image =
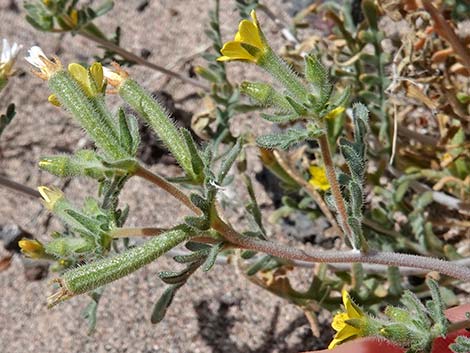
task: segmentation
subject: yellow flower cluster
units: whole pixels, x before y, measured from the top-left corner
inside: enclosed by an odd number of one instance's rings
[[[101,63],[95,62],[87,69],[81,65],[76,63],[72,63],[68,65],[68,70],[71,75],[80,85],[86,94],[91,97],[97,94],[102,92],[104,84],[104,80],[103,69]],[[48,101],[54,105],[60,106],[60,102],[54,94],[52,94],[48,97]]]

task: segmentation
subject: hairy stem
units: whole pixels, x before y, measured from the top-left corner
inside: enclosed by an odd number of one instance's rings
[[[36,198],[41,198],[41,196],[39,192],[29,187],[24,185],[8,179],[8,178],[1,176],[0,177],[0,185],[8,188],[22,193],[29,196]]]
[[[331,154],[328,139],[325,133],[318,138],[318,139],[323,160],[325,166],[326,172],[327,177],[330,184],[331,190],[335,203],[338,216],[338,221],[344,232],[346,236],[351,242],[354,246],[353,235],[351,228],[348,223],[348,216],[345,205],[337,178],[333,160]]]
[[[127,228],[117,228],[111,231],[110,235],[114,238],[120,238],[140,236],[156,236],[168,231],[168,229],[160,228],[154,228],[136,227],[134,228],[131,227]]]
[[[139,166],[134,174],[143,178],[159,187],[170,194],[190,209],[195,213],[199,215],[202,214],[201,210],[194,205],[186,194],[163,178],[156,174],[155,174],[141,166]]]
[[[218,219],[213,223],[213,228],[223,235],[227,240],[245,249],[257,251],[286,259],[310,262],[341,263],[361,263],[380,264],[390,266],[404,266],[416,268],[420,268],[438,272],[463,281],[470,281],[470,269],[439,259],[428,257],[389,252],[381,252],[371,250],[367,252],[363,252],[355,250],[349,251],[325,251],[307,252],[303,250],[285,246],[281,244],[265,241],[242,235],[236,231],[229,225],[220,219]]]

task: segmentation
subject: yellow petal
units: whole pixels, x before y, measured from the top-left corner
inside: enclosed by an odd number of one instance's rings
[[[353,303],[353,302],[349,294],[346,290],[343,290],[342,293],[343,304],[344,304],[346,311],[350,319],[351,318],[360,318],[364,316],[364,315],[357,305]]]
[[[235,41],[238,41],[249,44],[261,50],[263,49],[263,44],[259,35],[259,31],[255,24],[247,20],[242,20],[239,25],[239,29],[235,37]]]
[[[341,344],[341,340],[338,340],[334,338],[329,345],[328,348],[330,350],[334,348],[338,345]]]
[[[358,335],[360,331],[358,329],[348,325],[346,325],[343,329],[336,334],[334,338],[342,341],[346,340],[350,338]]]
[[[28,256],[32,258],[41,258],[44,254],[44,248],[41,242],[37,240],[24,238],[18,242],[18,244],[22,252],[23,253]]]
[[[51,188],[44,186],[39,186],[38,190],[42,197],[44,201],[44,205],[50,210],[52,211],[57,201],[63,197],[64,195],[61,190],[55,187],[51,187]]]
[[[334,109],[328,113],[327,113],[325,117],[328,119],[333,119],[339,116],[345,111],[345,107],[341,107],[341,106]]]
[[[61,104],[58,99],[56,95],[52,94],[48,97],[48,101],[52,104],[56,106],[61,106]]]
[[[341,331],[347,324],[344,322],[349,319],[347,313],[341,312],[343,313],[339,313],[334,316],[333,321],[331,325],[335,331]]]
[[[84,67],[79,64],[75,63],[71,63],[68,67],[68,70],[75,80],[77,80],[83,87],[87,87],[88,85],[88,73],[85,67]]]
[[[250,15],[252,19],[254,24],[258,27],[259,27],[258,24],[259,23],[257,18],[256,11],[253,9],[250,13]]]
[[[91,75],[93,78],[99,91],[103,86],[104,78],[103,73],[103,69],[101,63],[97,62],[96,62],[91,65],[89,70],[90,70]]]
[[[314,186],[314,188],[324,191],[328,190],[330,187],[330,185],[324,168],[313,165],[309,167],[309,171],[311,175],[311,179],[309,181],[310,184]]]
[[[73,25],[76,26],[78,23],[78,11],[74,9],[73,9],[70,14],[70,17]]]
[[[257,63],[256,62],[256,58],[245,50],[242,46],[240,42],[232,41],[225,43],[221,51],[223,56],[218,58],[217,61],[238,60],[245,60]]]

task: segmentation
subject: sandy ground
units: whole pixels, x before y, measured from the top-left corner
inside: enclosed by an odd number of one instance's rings
[[[164,321],[156,326],[150,324],[149,318],[152,305],[165,288],[155,274],[162,269],[171,269],[174,264],[171,259],[164,258],[127,277],[108,286],[99,308],[97,331],[92,335],[87,335],[86,324],[80,313],[89,300],[86,296],[77,297],[50,310],[45,307],[45,299],[50,290],[47,281],[27,282],[24,277],[22,261],[16,256],[10,268],[0,274],[0,353],[46,352],[241,352],[246,353],[293,352],[324,347],[327,343],[329,330],[322,339],[313,337],[306,320],[299,310],[248,282],[227,265],[218,265],[208,274],[196,273],[179,292]],[[0,141],[0,174],[33,187],[44,184],[63,186],[64,182],[37,170],[37,161],[42,155],[72,152],[88,143],[81,130],[64,112],[47,103],[48,90],[44,82],[32,76],[22,57],[26,53],[24,48],[17,65],[25,73],[14,78],[0,96],[0,108],[12,101],[17,104],[17,116]],[[149,60],[180,71],[187,68],[181,66],[185,59],[204,50],[210,44],[204,33],[207,15],[212,2],[208,0],[153,0],[143,13],[136,10],[141,1],[118,1],[112,13],[98,21],[99,27],[110,32],[118,25],[123,27],[122,46],[139,54],[144,47],[152,52]],[[46,53],[57,53],[64,62],[87,61],[100,50],[84,39],[65,35],[44,34],[33,30],[23,18],[21,1],[0,0],[0,36],[23,44],[25,48],[38,43]],[[130,180],[121,200],[132,208],[128,225],[148,225],[171,226],[175,218],[185,215],[185,209],[140,180]],[[60,224],[49,216],[38,201],[0,188],[0,225],[17,223],[40,239],[46,239],[53,229],[60,229]],[[164,88],[178,99],[194,91],[192,87],[174,81],[168,82],[161,74],[136,66],[131,73],[152,91]],[[223,29],[229,38],[233,35],[238,20],[231,1],[221,1]],[[71,199],[78,200],[94,192],[94,184],[86,180],[73,180],[65,191]],[[164,174],[176,174],[177,168],[157,163],[152,168]],[[280,14],[283,10],[281,1],[264,1]],[[191,100],[181,108],[193,111],[200,102]],[[270,201],[257,184],[264,205],[270,207]],[[276,38],[280,35],[269,25],[268,35]],[[234,65],[233,72],[246,75],[239,66]],[[246,126],[250,129],[254,123],[248,122]]]

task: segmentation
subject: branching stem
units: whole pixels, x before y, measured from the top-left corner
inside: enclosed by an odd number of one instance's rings
[[[0,176],[0,185],[22,193],[29,196],[36,198],[41,198],[41,196],[39,192],[29,187],[11,180],[2,176]]]
[[[201,210],[194,205],[186,194],[182,192],[182,191],[159,175],[155,174],[143,167],[139,166],[134,174],[145,179],[149,181],[170,194],[175,198],[181,202],[195,213],[199,215],[202,214]]]
[[[113,230],[112,230],[110,235],[114,238],[121,238],[141,236],[145,237],[150,236],[156,236],[160,234],[168,231],[168,229],[160,228],[130,227],[128,228],[117,228]]]
[[[223,235],[226,239],[242,248],[261,252],[286,259],[310,262],[339,263],[361,263],[380,264],[390,266],[402,266],[425,269],[438,272],[463,281],[470,281],[470,269],[442,260],[435,258],[397,253],[373,251],[363,252],[357,250],[345,251],[325,251],[307,252],[303,250],[294,248],[271,242],[257,239],[239,234],[229,225],[220,219],[213,223],[213,228]]]

